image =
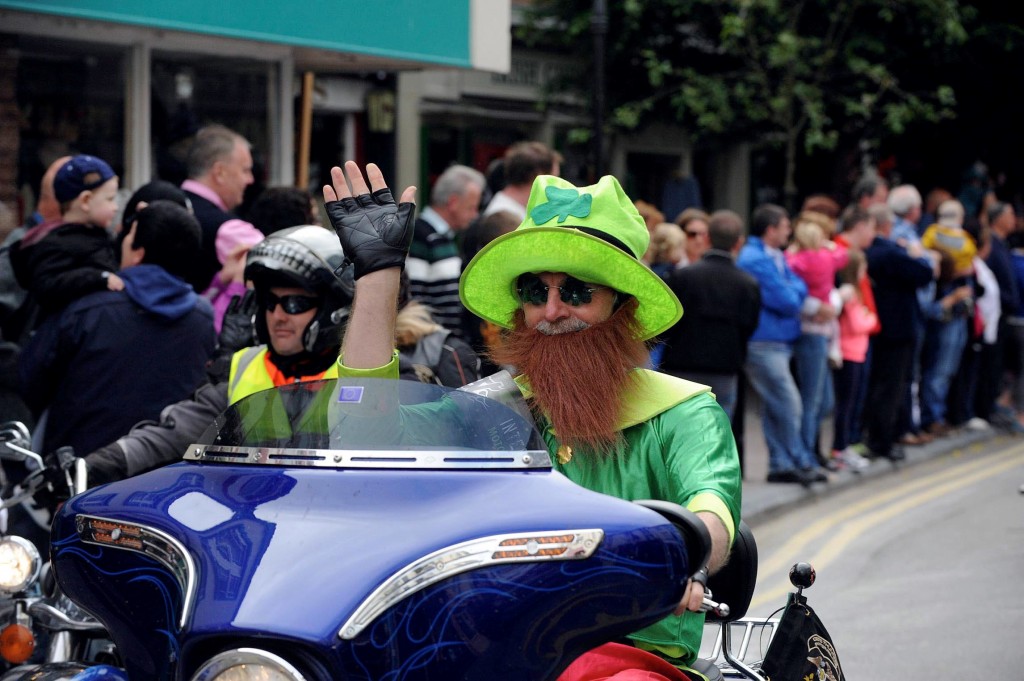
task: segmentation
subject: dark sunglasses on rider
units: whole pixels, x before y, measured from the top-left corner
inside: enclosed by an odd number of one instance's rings
[[[524,304],[537,305],[545,305],[548,299],[548,291],[553,288],[559,290],[560,301],[574,307],[591,303],[593,292],[607,287],[586,283],[572,277],[566,277],[561,286],[548,286],[537,275],[528,273],[520,276],[517,281],[516,292],[518,300]]]
[[[279,303],[281,305],[285,313],[292,315],[299,314],[306,312],[317,307],[319,302],[318,298],[305,295],[288,295],[280,297],[268,292],[263,296],[265,309],[269,312],[273,312]]]

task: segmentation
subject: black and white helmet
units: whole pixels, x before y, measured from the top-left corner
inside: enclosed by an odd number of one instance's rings
[[[316,315],[304,331],[302,344],[307,352],[319,353],[328,348],[340,345],[341,333],[348,315],[355,288],[353,268],[346,265],[344,252],[336,235],[330,230],[312,224],[284,229],[273,233],[251,248],[248,254],[244,276],[254,283],[257,299],[262,300],[271,287],[301,287],[323,300]],[[255,324],[260,343],[270,344],[265,314],[256,314]]]

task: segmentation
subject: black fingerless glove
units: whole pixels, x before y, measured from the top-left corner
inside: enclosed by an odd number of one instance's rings
[[[255,344],[254,317],[258,306],[255,291],[250,288],[242,297],[236,296],[232,297],[222,321],[221,331],[217,341],[220,352],[230,354]]]
[[[255,291],[250,289],[242,296],[233,296],[226,310],[222,323],[216,351],[206,365],[206,371],[209,382],[216,384],[227,381],[229,376],[232,357],[237,351],[256,344],[254,317],[258,310],[258,303]]]
[[[408,202],[396,205],[390,190],[384,187],[370,194],[346,198],[326,203],[325,208],[331,222],[338,235],[347,258],[354,264],[354,275],[356,279],[371,272],[393,267],[403,268],[413,234],[413,217],[415,204]]]

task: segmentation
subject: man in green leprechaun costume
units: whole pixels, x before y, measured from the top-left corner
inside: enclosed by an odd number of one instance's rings
[[[554,176],[538,176],[533,186],[523,224],[484,247],[465,268],[459,289],[464,305],[475,314],[506,329],[501,346],[493,351],[495,362],[517,367],[517,380],[536,414],[556,468],[580,486],[624,499],[662,499],[683,505],[696,513],[709,530],[713,546],[708,568],[712,573],[725,563],[740,513],[741,479],[737,453],[728,418],[705,386],[643,369],[648,354],[644,342],[672,326],[682,314],[681,304],[664,282],[639,260],[650,240],[646,225],[614,177],[605,176],[595,185],[578,188]],[[329,217],[355,267],[356,293],[338,371],[347,376],[398,377],[398,359],[393,347],[395,306],[401,270],[412,233],[415,188],[405,189],[397,206],[376,165],[366,167],[369,188],[357,164],[332,169],[332,186],[323,187]],[[695,658],[702,632],[702,580],[695,576],[687,586],[676,614],[633,634],[621,670],[630,670],[639,648],[681,667]],[[608,656],[615,657],[617,648],[601,647],[591,665],[586,654],[571,665],[562,678],[578,680],[598,677],[630,679],[629,672],[609,673]],[[686,678],[673,669],[670,673],[642,678]]]

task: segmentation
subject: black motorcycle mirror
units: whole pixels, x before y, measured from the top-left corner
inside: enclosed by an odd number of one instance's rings
[[[660,500],[634,500],[635,503],[658,513],[674,525],[683,537],[687,550],[689,568],[691,576],[706,565],[710,557],[712,545],[710,534],[705,525],[693,512],[677,504]]]
[[[28,459],[35,461],[41,469],[43,465],[42,458],[30,449],[31,443],[31,434],[23,423],[16,421],[11,421],[0,424],[0,459],[15,462],[22,462]]]

